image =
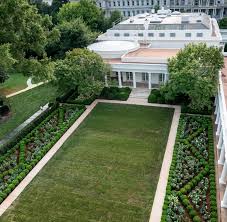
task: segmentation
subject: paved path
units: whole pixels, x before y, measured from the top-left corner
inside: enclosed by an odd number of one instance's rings
[[[132,88],[132,90],[129,96],[129,99],[134,98],[138,98],[136,99],[140,98],[143,99],[147,99],[150,94],[151,90],[150,90],[146,88]]]
[[[162,205],[164,200],[165,194],[165,189],[167,182],[168,172],[172,157],[172,152],[174,145],[176,135],[176,131],[180,114],[180,107],[178,106],[162,104],[153,104],[142,101],[138,101],[137,99],[128,101],[103,100],[96,99],[89,107],[88,105],[85,111],[66,132],[58,141],[39,162],[21,182],[10,194],[2,203],[0,206],[0,216],[5,212],[21,193],[26,187],[46,164],[55,154],[59,150],[63,144],[79,126],[83,121],[90,113],[99,102],[106,103],[122,104],[143,105],[148,106],[161,107],[174,108],[175,110],[168,140],[165,154],[158,184],[154,201],[150,219],[149,222],[159,222],[161,217],[162,211]]]
[[[6,96],[6,98],[10,98],[11,97],[27,91],[43,84],[45,83],[43,82],[41,82],[36,84],[32,84],[32,78],[30,77],[27,81],[27,87],[26,88],[19,91],[13,93]]]
[[[29,118],[25,121],[12,131],[8,134],[1,140],[0,141],[0,146],[4,145],[6,143],[12,138],[15,136],[29,124],[40,115],[46,110],[48,109],[48,103],[39,110],[35,113]]]

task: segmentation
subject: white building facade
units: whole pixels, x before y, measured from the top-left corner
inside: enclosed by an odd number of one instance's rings
[[[116,10],[120,11],[124,17],[128,17],[138,15],[136,14],[150,13],[152,8],[155,8],[156,6],[163,7],[166,9],[169,9],[173,11],[187,12],[198,13],[205,13],[215,18],[220,19],[227,15],[227,0],[96,0],[97,5],[101,8],[106,12],[107,16],[110,16],[111,13]]]
[[[210,46],[220,46],[222,39],[216,19],[202,13],[188,13],[172,12],[168,10],[161,9],[157,14],[151,14],[147,13],[134,16],[116,25],[103,34],[98,37],[97,42],[87,47],[91,50],[99,54],[105,61],[111,65],[112,69],[111,81],[113,80],[117,82],[120,87],[125,86],[129,86],[134,88],[141,87],[150,89],[157,88],[168,80],[168,69],[167,65],[168,59],[176,55],[180,49],[184,48],[188,43],[198,43],[203,42]]]
[[[95,0],[98,7],[102,8],[105,12],[107,16],[110,16],[112,12],[117,10],[121,12],[122,16],[127,17],[134,16],[138,14],[149,13],[156,7],[164,7],[165,9],[169,9],[173,11],[177,11],[191,13],[205,13],[217,19],[221,19],[227,15],[227,0]],[[42,0],[50,5],[53,0]],[[70,0],[70,2],[76,2],[80,0]]]

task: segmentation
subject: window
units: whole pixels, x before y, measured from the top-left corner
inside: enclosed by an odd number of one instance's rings
[[[149,0],[147,0],[146,4],[147,3],[148,6],[149,4]]]
[[[145,81],[143,82],[148,81],[148,73],[142,73],[142,81]]]
[[[134,6],[134,1],[132,1],[132,6]]]
[[[120,35],[120,33],[114,33],[115,38],[116,37],[119,37]]]
[[[144,4],[144,0],[142,0],[141,3],[142,7]]]
[[[139,38],[140,37],[143,37],[143,33],[138,33]]]
[[[122,5],[125,6],[125,2],[123,0]]]
[[[150,37],[154,37],[154,33],[148,33],[149,38]]]
[[[120,6],[120,1],[118,1],[118,6]]]
[[[99,3],[99,7],[102,7],[102,5],[103,4]]]
[[[163,82],[163,74],[161,72],[159,75],[159,82]]]
[[[168,4],[167,3],[166,0],[164,0],[164,5]]]
[[[129,36],[129,33],[124,33],[124,36],[127,37]]]
[[[130,6],[130,2],[128,1],[127,0],[127,5]]]
[[[123,12],[123,16],[125,17],[126,16],[126,12],[124,10]]]
[[[114,0],[113,5],[114,6],[116,6],[116,2]]]
[[[165,33],[159,33],[159,37],[165,37]]]
[[[133,16],[135,16],[135,11],[132,11]]]
[[[139,1],[137,0],[137,6],[139,6]]]
[[[139,12],[141,11],[137,10],[137,14],[141,13]]]
[[[203,37],[203,33],[197,33],[197,37]]]
[[[143,13],[144,13],[144,10],[140,11]]]
[[[133,79],[133,73],[131,72],[126,72],[126,77],[127,81],[132,81]]]
[[[130,18],[130,11],[128,11],[128,15]]]
[[[185,33],[185,37],[191,37],[191,33]]]
[[[176,33],[170,33],[170,37],[175,37],[176,35]]]

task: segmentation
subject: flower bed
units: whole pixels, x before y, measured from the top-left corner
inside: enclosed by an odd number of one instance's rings
[[[168,181],[165,200],[163,207],[162,222],[180,221],[191,222],[189,221],[198,222],[207,222],[209,221],[214,222],[218,221],[217,211],[216,194],[215,172],[214,163],[214,150],[211,118],[203,116],[182,114],[180,120],[178,128],[177,135]]]
[[[60,138],[64,133],[85,110],[84,106],[72,105],[67,104],[63,104],[57,108],[29,133],[14,146],[9,148],[0,158],[0,202],[2,202],[7,196],[18,184],[29,172],[48,151]]]

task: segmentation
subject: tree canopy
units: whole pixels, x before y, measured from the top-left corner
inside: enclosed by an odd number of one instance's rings
[[[81,18],[89,28],[93,31],[104,31],[106,27],[104,13],[101,9],[97,7],[94,1],[90,0],[82,0],[78,2],[73,2],[65,4],[61,7],[58,14],[58,18],[59,22],[68,21],[68,22],[74,19]]]
[[[219,28],[223,29],[227,29],[227,18],[226,17],[218,21],[219,27]]]
[[[56,26],[60,33],[60,37],[58,41],[53,43],[53,44],[50,43],[47,49],[48,56],[51,56],[55,58],[62,58],[65,56],[65,52],[66,52],[75,48],[83,48],[92,43],[96,38],[98,34],[94,32],[91,31],[84,23],[81,19],[76,19],[69,21],[70,22],[65,21]]]
[[[0,45],[0,83],[3,83],[8,77],[8,69],[9,71],[12,67],[12,66],[16,61],[12,56],[10,52],[10,45],[8,44],[4,44]]]
[[[40,61],[46,57],[45,48],[48,43],[56,40],[58,36],[58,32],[56,29],[52,29],[52,24],[51,20],[49,16],[43,16],[38,13],[36,7],[29,4],[27,0],[5,0],[0,2],[0,45],[8,44],[9,50],[13,58],[16,63],[15,64],[18,69],[24,67],[24,63],[29,64],[26,60],[33,59],[31,60],[37,59],[37,62],[42,62]],[[34,71],[30,69],[28,70],[23,70],[23,72],[30,72]],[[30,67],[26,65],[27,69]],[[1,67],[1,60],[0,65]]]
[[[198,110],[202,110],[207,107],[211,109],[211,99],[215,94],[217,90],[218,79],[218,75],[219,71],[224,65],[224,61],[223,56],[221,50],[217,47],[209,47],[205,44],[188,44],[185,48],[180,50],[176,57],[169,59],[168,66],[169,76],[169,80],[167,84],[162,87],[161,91],[165,92],[165,96],[167,100],[173,100],[177,97],[182,95],[188,98],[190,102],[189,106],[194,109]]]
[[[60,88],[65,89],[75,89],[78,87],[79,94],[82,96],[87,97],[97,94],[98,95],[101,91],[104,85],[104,76],[109,73],[109,69],[108,65],[106,65],[101,57],[95,53],[90,51],[87,49],[74,49],[74,50],[67,52],[64,60],[57,60],[55,68],[55,75],[56,81]]]

